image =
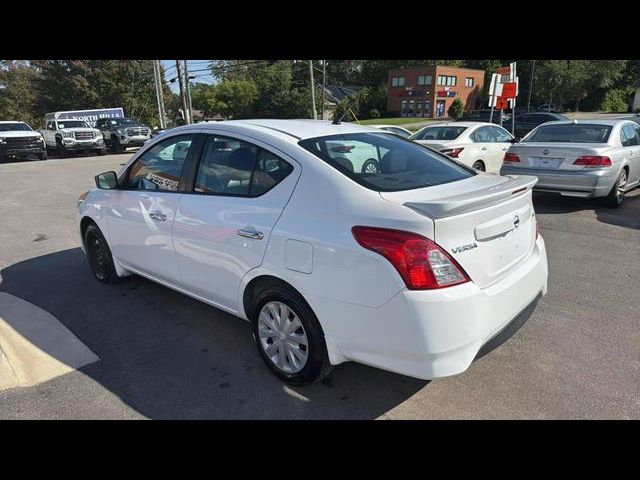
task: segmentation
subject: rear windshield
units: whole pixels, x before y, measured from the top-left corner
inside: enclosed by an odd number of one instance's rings
[[[425,128],[415,134],[410,138],[413,140],[453,140],[459,137],[468,127],[454,126],[441,126],[439,127],[435,126],[426,128]]]
[[[609,137],[612,127],[608,125],[588,124],[575,124],[542,125],[523,140],[523,142],[551,142],[574,143],[606,143]]]
[[[340,135],[335,135],[302,140],[299,145],[356,182],[372,190],[381,192],[400,191],[426,187],[465,179],[476,175],[473,170],[453,161],[448,157],[418,144],[388,133],[365,132]]]
[[[14,123],[0,123],[0,131],[32,131],[32,130],[27,124],[20,122],[16,122]]]

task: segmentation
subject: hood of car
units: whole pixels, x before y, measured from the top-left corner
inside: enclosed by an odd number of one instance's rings
[[[35,137],[39,137],[42,135],[38,132],[34,131],[0,131],[0,137],[5,138],[16,138]]]

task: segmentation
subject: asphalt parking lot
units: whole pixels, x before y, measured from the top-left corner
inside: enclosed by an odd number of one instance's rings
[[[271,375],[258,356],[247,323],[179,293],[135,276],[116,286],[105,286],[92,278],[81,250],[75,220],[77,195],[92,187],[94,174],[118,168],[128,154],[0,164],[0,291],[19,297],[50,312],[99,357],[99,361],[35,386],[0,391],[0,418],[217,419],[472,419],[640,418],[640,189],[630,194],[621,210],[604,209],[595,202],[539,195],[534,200],[549,259],[549,289],[525,325],[509,341],[479,360],[463,375],[426,382],[351,363],[340,365],[324,382],[305,388],[288,388]]]

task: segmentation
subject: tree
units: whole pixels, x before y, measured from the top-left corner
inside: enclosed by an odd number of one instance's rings
[[[456,98],[452,103],[449,108],[447,112],[449,117],[456,120],[462,118],[464,111],[464,105],[460,99]]]
[[[258,88],[251,80],[236,79],[234,80],[226,80],[215,86],[215,104],[220,112],[225,116],[238,119],[252,117],[255,109],[255,102],[258,97]]]
[[[37,103],[37,93],[35,86],[39,72],[26,62],[20,61],[0,61],[0,118],[8,120],[24,121],[34,128],[38,128],[42,122],[42,117],[38,115],[35,107]]]

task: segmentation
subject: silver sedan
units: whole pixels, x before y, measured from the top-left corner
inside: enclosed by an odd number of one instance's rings
[[[574,120],[570,121],[549,122],[537,127],[519,142],[511,146],[506,152],[501,170],[501,175],[536,175],[539,180],[534,189],[540,191],[556,192],[563,195],[588,198],[599,197],[610,207],[621,207],[625,193],[640,185],[640,125],[632,121],[624,120]]]

